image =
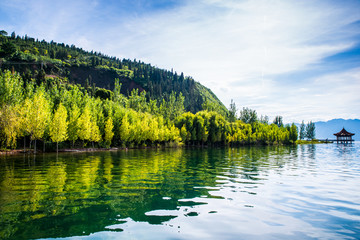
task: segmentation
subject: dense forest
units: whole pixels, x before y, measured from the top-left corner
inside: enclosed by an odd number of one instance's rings
[[[75,47],[62,44],[40,42],[32,38],[15,36],[15,32],[8,37],[2,32],[0,50],[0,64],[3,69],[0,73],[0,139],[2,148],[14,148],[18,147],[39,149],[39,141],[42,150],[60,148],[92,146],[102,147],[119,146],[123,147],[189,145],[232,145],[255,144],[294,144],[298,137],[298,131],[295,124],[284,126],[280,115],[270,124],[267,117],[258,118],[254,110],[244,108],[238,118],[235,103],[231,103],[229,110],[223,106],[213,93],[189,77],[179,76],[175,73],[158,69],[147,64],[134,61],[116,59],[99,53],[87,52]],[[72,74],[74,68],[83,68],[74,72],[80,75],[81,71],[93,73],[83,83]],[[113,72],[112,81],[99,86],[105,72]],[[124,92],[123,87],[133,85],[130,91]],[[96,81],[93,77],[97,70],[98,77]]]
[[[19,73],[28,80],[34,78],[41,82],[47,77],[58,77],[72,83],[81,85],[86,88],[92,88],[94,93],[103,96],[103,89],[112,90],[114,87],[114,78],[119,79],[122,84],[122,94],[129,96],[133,89],[145,90],[147,100],[151,99],[159,101],[163,99],[168,100],[172,92],[181,92],[185,99],[184,104],[185,110],[195,113],[203,109],[204,104],[222,114],[227,114],[227,109],[212,92],[212,91],[192,79],[176,72],[160,69],[136,60],[122,59],[105,55],[99,52],[88,52],[73,45],[70,46],[63,43],[57,43],[53,41],[49,43],[44,40],[40,41],[25,35],[24,37],[16,36],[14,31],[9,37],[5,31],[1,31],[0,34],[0,69],[13,69]]]

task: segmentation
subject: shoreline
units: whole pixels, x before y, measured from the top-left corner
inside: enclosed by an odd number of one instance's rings
[[[66,149],[62,149],[57,152],[59,153],[76,153],[91,152],[110,151],[126,150],[129,148],[117,148],[113,147],[115,148],[80,148]],[[17,149],[13,150],[2,150],[0,151],[0,155],[9,155],[26,154],[30,154],[49,153],[56,153],[56,151],[48,151],[44,152],[40,150],[35,153],[33,149],[26,149],[24,152],[24,149]]]

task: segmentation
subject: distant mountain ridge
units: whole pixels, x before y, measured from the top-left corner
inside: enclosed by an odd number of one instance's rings
[[[336,139],[336,138],[333,134],[338,132],[342,130],[342,128],[344,128],[349,132],[354,133],[353,139],[355,139],[355,141],[360,141],[360,119],[347,119],[349,120],[341,119],[331,119],[333,120],[325,121],[327,122],[321,121],[315,122],[316,138],[319,139]]]

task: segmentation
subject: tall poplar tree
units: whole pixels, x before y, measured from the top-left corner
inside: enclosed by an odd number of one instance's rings
[[[60,103],[57,110],[56,111],[53,116],[52,120],[50,124],[50,136],[52,141],[56,143],[56,147],[58,153],[58,143],[66,140],[68,136],[67,133],[68,122],[67,121],[67,111],[65,107],[64,107],[62,103]]]
[[[306,129],[306,136],[307,138],[312,140],[315,139],[315,124],[311,121],[307,124]]]
[[[111,143],[112,140],[114,135],[113,129],[114,125],[113,127],[113,121],[111,117],[108,117],[108,118],[105,124],[105,135],[104,139],[107,146],[110,147]]]
[[[88,140],[92,142],[92,144],[94,149],[94,142],[97,142],[101,141],[101,136],[99,126],[97,125],[95,121],[90,121],[90,136]]]
[[[302,140],[306,137],[306,133],[304,121],[303,120],[300,126],[299,139]]]
[[[249,123],[251,124],[257,121],[257,115],[256,110],[253,110],[248,108],[242,107],[244,108],[240,111],[240,115],[239,120],[243,121],[245,123]]]
[[[90,140],[92,128],[91,117],[89,106],[90,105],[86,104],[82,113],[78,120],[78,133],[79,139],[83,140],[83,142],[86,140]]]
[[[80,115],[80,109],[74,104],[70,109],[69,113],[68,130],[68,139],[72,142],[72,146],[74,146],[75,141],[79,138],[78,131],[79,133],[79,126],[78,122]]]
[[[31,98],[26,98],[24,102],[22,114],[23,122],[23,126],[24,130],[30,134],[31,140],[35,140],[34,150],[36,153],[36,141],[43,138],[46,130],[50,121],[51,114],[50,109],[50,102],[46,96],[46,93],[43,87],[40,87]]]
[[[275,124],[279,127],[282,127],[283,125],[283,120],[282,116],[276,116],[273,122]]]
[[[0,131],[1,135],[4,135],[4,139],[0,139],[5,142],[7,147],[15,148],[16,146],[17,141],[16,141],[18,136],[20,135],[21,119],[19,115],[19,109],[18,105],[14,105],[16,106],[5,106],[1,109],[0,110]]]
[[[228,118],[230,122],[235,122],[237,118],[237,110],[235,102],[234,103],[232,98],[231,101],[230,105]]]

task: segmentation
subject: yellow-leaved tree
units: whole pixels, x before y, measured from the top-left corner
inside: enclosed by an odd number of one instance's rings
[[[110,147],[111,143],[112,140],[114,135],[113,129],[114,125],[113,127],[113,121],[111,117],[108,117],[108,118],[105,124],[105,135],[104,139],[107,147]]]
[[[21,113],[22,117],[22,122],[23,126],[22,127],[23,131],[29,133],[31,137],[31,140],[35,140],[34,149],[36,153],[36,140],[44,138],[44,134],[49,124],[51,116],[50,107],[50,101],[46,95],[45,89],[41,87],[37,89],[34,95],[29,98],[26,98],[23,104]]]
[[[80,110],[76,104],[73,104],[69,111],[69,115],[68,134],[68,141],[69,139],[72,143],[72,147],[74,147],[74,145],[75,141],[80,137],[78,136],[79,128],[78,122],[80,115]]]
[[[17,137],[20,135],[21,119],[19,115],[19,106],[15,105],[16,106],[5,106],[1,109],[0,110],[0,127],[3,133],[4,137],[3,141],[7,144],[5,145],[14,149],[16,147]]]
[[[88,141],[90,139],[91,135],[92,127],[91,118],[90,109],[88,104],[86,104],[81,115],[80,116],[77,122],[78,126],[78,135],[79,139],[83,140],[83,141],[87,140]]]
[[[58,107],[53,116],[52,120],[50,124],[50,136],[53,142],[56,142],[57,153],[58,151],[58,143],[67,140],[68,137],[67,132],[68,125],[67,118],[67,111],[65,107],[64,107],[62,103],[60,103]]]

